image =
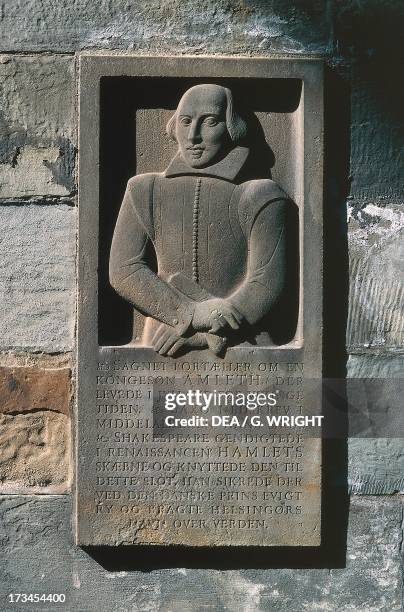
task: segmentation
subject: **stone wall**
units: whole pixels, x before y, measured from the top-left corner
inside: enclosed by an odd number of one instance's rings
[[[140,560],[117,559],[109,569],[104,560],[73,547],[71,522],[72,452],[74,392],[75,270],[77,199],[77,54],[82,50],[122,50],[140,53],[266,55],[282,53],[325,57],[328,67],[330,125],[327,164],[329,199],[329,251],[327,262],[328,377],[343,374],[346,350],[348,378],[393,378],[403,376],[402,253],[402,160],[400,156],[403,138],[400,42],[402,38],[404,7],[398,0],[198,0],[68,0],[64,2],[8,0],[0,6],[0,220],[0,290],[3,324],[0,339],[0,610],[17,609],[5,599],[9,592],[66,592],[68,610],[228,610],[254,612],[263,610],[392,611],[401,609],[400,549],[403,535],[400,496],[404,489],[404,452],[401,438],[351,438],[348,445],[348,482],[351,493],[346,555],[343,543],[333,542],[343,553],[339,561],[297,556],[296,560],[277,558],[271,550],[258,564],[251,560],[215,560],[206,556],[198,563],[185,556],[162,563],[147,551]]]

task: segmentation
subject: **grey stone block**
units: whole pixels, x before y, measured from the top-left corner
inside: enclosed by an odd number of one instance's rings
[[[402,438],[350,438],[348,445],[348,480],[349,488],[352,493],[364,495],[387,495],[399,492],[404,494],[404,451]]]
[[[387,208],[391,204],[402,202],[403,154],[402,145],[404,134],[404,125],[402,119],[402,96],[397,92],[395,84],[395,74],[400,68],[399,55],[393,55],[390,59],[374,58],[353,63],[349,71],[351,86],[351,145],[350,174],[351,186],[350,193],[353,198],[353,205],[375,204]],[[369,210],[368,224],[374,221]]]
[[[399,499],[377,500],[368,498],[353,500],[350,507],[346,561],[346,567],[335,569],[293,569],[253,570],[223,573],[215,572],[210,576],[212,595],[218,593],[219,600],[218,610],[228,610],[293,612],[318,610],[322,612],[350,612],[354,611],[369,612],[398,612],[401,608],[401,594],[400,590],[401,576],[400,563],[401,511]],[[173,598],[164,610],[176,609]],[[191,601],[198,601],[197,589],[194,594],[190,593]],[[199,610],[197,603],[193,609]]]
[[[370,347],[383,348],[398,348],[403,346],[404,332],[404,286],[402,278],[401,265],[403,257],[403,244],[402,235],[404,223],[404,216],[397,205],[383,206],[370,203],[359,207],[353,206],[349,211],[350,291],[347,330],[347,340],[348,350]]]
[[[76,214],[75,208],[67,205],[50,206],[30,205],[23,206],[8,205],[0,207],[0,223],[3,231],[0,240],[0,298],[2,305],[2,329],[0,348],[4,350],[16,349],[37,350],[52,352],[64,351],[72,347],[74,330],[75,312],[75,236]]]
[[[349,426],[349,435],[363,440],[352,440],[352,486],[355,491],[373,494],[380,492],[385,493],[397,492],[403,486],[400,477],[404,472],[404,454],[402,450],[402,438],[404,433],[402,417],[402,399],[404,388],[402,376],[404,367],[404,353],[382,353],[379,348],[374,354],[369,348],[370,354],[350,354],[347,365],[346,395],[348,404]],[[369,452],[371,459],[369,464]]]
[[[121,0],[112,3],[108,0],[73,0],[68,3],[44,3],[39,0],[17,1],[5,4],[2,13],[0,39],[1,49],[8,51],[71,51],[84,48],[127,49],[139,51],[213,52],[224,53],[279,51],[298,52],[323,52],[331,48],[331,2],[313,2],[309,0],[286,3],[281,0],[255,0],[245,3],[238,0],[176,0],[128,2]]]
[[[1,557],[0,564],[0,598],[2,610],[16,609],[16,604],[8,604],[8,593],[25,591],[29,592],[48,593],[72,591],[72,577],[73,553],[69,540],[70,519],[69,521],[70,499],[66,496],[16,496],[0,496],[0,513],[1,517],[0,538]],[[28,604],[28,609],[36,609],[49,610],[53,604],[43,604],[41,608]]]
[[[384,353],[379,352],[375,354],[353,354],[349,355],[347,365],[347,377],[352,379],[359,378],[375,379],[384,378],[400,378],[403,376],[404,362],[404,354]]]
[[[41,592],[66,593],[66,602],[62,609],[88,612],[102,610],[127,612],[153,610],[183,612],[194,612],[206,609],[221,611],[261,612],[273,610],[292,612],[318,610],[330,612],[398,612],[401,608],[400,577],[400,551],[402,510],[399,498],[353,498],[350,507],[346,567],[335,569],[236,569],[224,571],[175,567],[150,571],[135,571],[128,567],[119,571],[107,571],[85,552],[73,546],[70,521],[71,505],[69,496],[35,497],[4,496],[0,498],[0,573],[2,577],[0,588],[2,609],[6,612],[16,609],[15,605],[7,604],[7,594],[11,592]],[[27,603],[23,609],[37,611],[55,609],[55,605],[33,606]],[[138,568],[143,566],[140,559],[132,559]],[[268,566],[277,562],[268,554]],[[215,567],[215,559],[212,555],[211,564]],[[157,567],[160,561],[154,557]]]
[[[1,102],[0,121],[1,137],[0,156],[0,199],[48,195],[55,196],[66,196],[74,190],[75,136],[75,58],[63,56],[18,56],[2,55],[0,59],[0,98]]]
[[[338,43],[338,48],[343,54],[361,56],[366,58],[389,54],[389,61],[394,53],[401,50],[402,21],[404,16],[404,10],[403,3],[399,0],[368,0],[364,3],[360,0],[340,0],[334,4],[334,31],[335,39]]]

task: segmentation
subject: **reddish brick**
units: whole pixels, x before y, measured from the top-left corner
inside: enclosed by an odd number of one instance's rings
[[[35,367],[0,367],[0,413],[6,414],[19,413],[35,410],[50,410],[68,415],[70,411],[71,391],[70,368],[46,369]]]

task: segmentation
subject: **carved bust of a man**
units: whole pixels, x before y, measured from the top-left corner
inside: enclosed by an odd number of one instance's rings
[[[142,339],[142,346],[151,346],[162,355],[176,356],[193,349],[209,349],[218,355],[229,345],[248,344],[273,345],[266,322],[284,289],[285,281],[285,230],[288,199],[284,192],[272,181],[266,178],[250,180],[246,174],[250,153],[246,122],[236,113],[231,90],[220,86],[207,84],[190,88],[182,97],[175,113],[167,125],[167,133],[178,143],[178,152],[164,172],[137,175],[129,180],[113,237],[110,259],[110,281],[117,292],[147,318]]]

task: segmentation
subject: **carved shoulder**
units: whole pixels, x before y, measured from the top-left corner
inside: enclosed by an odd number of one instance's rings
[[[125,197],[129,199],[131,205],[134,209],[139,220],[150,237],[153,238],[154,233],[153,212],[153,190],[156,177],[160,175],[156,173],[148,173],[146,174],[139,174],[129,179],[127,186]]]
[[[269,179],[259,179],[245,182],[239,187],[241,190],[239,202],[239,217],[241,225],[246,236],[248,236],[256,218],[262,209],[272,202],[284,201],[286,203],[289,199],[286,193],[273,181]]]
[[[135,200],[144,200],[144,197],[147,197],[152,189],[156,178],[159,175],[156,173],[146,173],[133,176],[128,181],[127,186],[127,190],[131,196]]]

